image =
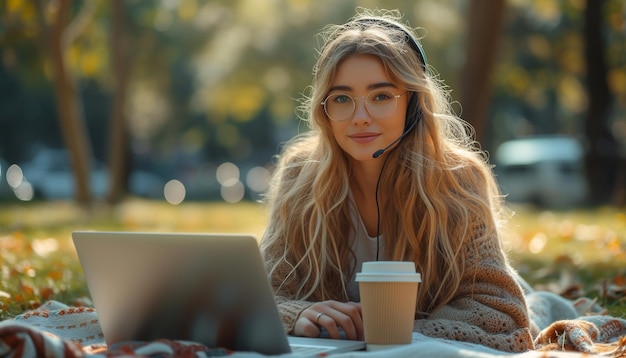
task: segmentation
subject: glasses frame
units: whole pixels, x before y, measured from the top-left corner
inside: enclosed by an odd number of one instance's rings
[[[335,122],[343,122],[347,120],[355,113],[356,109],[356,102],[357,98],[361,98],[364,102],[365,108],[369,115],[376,119],[380,119],[379,116],[374,116],[370,110],[367,99],[369,96],[375,93],[380,93],[381,91],[379,88],[370,92],[365,96],[352,96],[346,93],[340,92],[329,95],[319,104],[323,106],[326,115],[329,119]],[[351,98],[353,108],[351,114],[344,119],[339,120],[335,119],[328,113],[328,109],[326,104],[331,97],[338,96],[342,95]],[[392,94],[392,96],[395,100],[393,109],[388,112],[391,113],[397,109],[398,99],[400,96],[407,94],[407,90],[403,93],[399,94],[395,94],[391,91],[388,92]]]

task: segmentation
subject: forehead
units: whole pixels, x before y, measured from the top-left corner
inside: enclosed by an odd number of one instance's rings
[[[351,55],[340,61],[336,69],[335,75],[330,86],[331,91],[337,89],[348,91],[355,91],[370,90],[378,87],[378,85],[386,83],[396,87],[400,87],[399,83],[392,78],[379,57],[372,55]]]

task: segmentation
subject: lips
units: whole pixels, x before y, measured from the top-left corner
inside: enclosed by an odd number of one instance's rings
[[[368,143],[373,141],[378,138],[379,134],[377,133],[365,132],[363,133],[358,133],[350,135],[349,136],[351,139],[358,143]]]

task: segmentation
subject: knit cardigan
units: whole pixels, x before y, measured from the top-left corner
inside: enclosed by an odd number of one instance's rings
[[[480,235],[473,235],[472,241],[465,245],[466,257],[462,280],[454,297],[441,308],[434,312],[429,312],[428,318],[414,320],[414,331],[428,336],[480,344],[503,351],[514,352],[523,352],[533,348],[533,342],[529,326],[529,316],[523,292],[516,279],[496,236],[480,238]],[[286,263],[276,269],[270,279],[275,293],[280,288],[280,293],[275,297],[285,330],[289,334],[293,334],[294,327],[300,313],[315,302],[293,299],[297,288],[284,285],[282,280],[288,273],[290,269]],[[278,243],[266,248],[263,253],[267,267],[283,257],[284,243]],[[423,281],[429,279],[422,276]]]

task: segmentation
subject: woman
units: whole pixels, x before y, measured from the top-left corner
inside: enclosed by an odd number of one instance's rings
[[[495,180],[483,154],[471,139],[468,125],[452,113],[446,89],[427,70],[426,56],[411,31],[400,23],[396,13],[363,11],[345,25],[329,27],[314,72],[312,91],[304,107],[310,131],[295,138],[283,148],[267,198],[269,221],[261,246],[286,331],[298,336],[317,336],[324,330],[331,338],[363,339],[363,327],[355,274],[360,271],[362,262],[378,260],[402,260],[414,262],[423,279],[418,294],[414,331],[430,336],[472,342],[507,351],[524,351],[532,348],[528,316],[523,295],[499,242],[501,201]]]

